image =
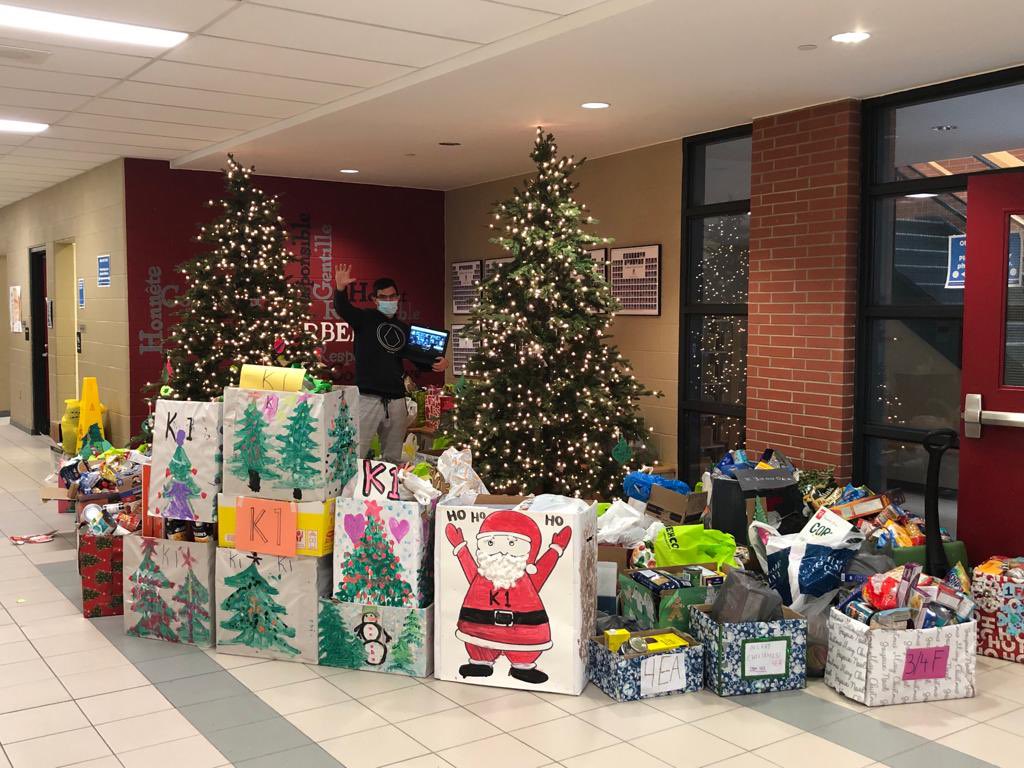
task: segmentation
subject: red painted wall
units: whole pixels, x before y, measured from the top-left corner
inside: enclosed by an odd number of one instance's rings
[[[350,383],[354,377],[354,361],[347,327],[337,317],[332,307],[334,267],[339,263],[352,263],[357,277],[356,298],[380,275],[394,276],[403,294],[401,319],[439,327],[443,326],[444,213],[443,192],[263,176],[254,177],[261,189],[280,197],[280,211],[288,225],[296,258],[291,277],[309,283],[313,319],[320,322],[329,364],[343,367],[338,383]],[[183,284],[176,267],[201,251],[202,245],[195,240],[199,224],[211,221],[215,211],[206,206],[207,200],[220,198],[223,188],[220,173],[170,169],[164,161],[129,159],[125,161],[125,193],[129,302],[131,417],[134,430],[147,412],[143,394],[144,385],[158,378],[163,359],[163,337],[173,321],[171,303]],[[441,382],[424,376],[421,381]]]

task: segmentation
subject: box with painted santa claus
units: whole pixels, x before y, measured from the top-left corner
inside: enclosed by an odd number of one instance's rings
[[[587,683],[587,645],[594,631],[596,607],[596,507],[578,499],[546,495],[524,500],[482,496],[461,504],[459,500],[439,505],[436,514],[435,583],[435,678],[463,683],[579,695]]]

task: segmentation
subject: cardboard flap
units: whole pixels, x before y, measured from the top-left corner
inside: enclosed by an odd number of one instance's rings
[[[703,513],[707,505],[707,493],[703,492],[687,494],[681,494],[659,485],[652,485],[650,494],[645,511],[668,526],[695,522]]]

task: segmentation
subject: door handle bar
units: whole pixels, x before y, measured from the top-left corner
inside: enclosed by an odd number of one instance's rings
[[[968,438],[981,438],[981,425],[1024,428],[1024,413],[999,411],[987,411],[982,409],[981,394],[970,393],[965,396],[964,409],[962,416],[964,423],[964,435]]]

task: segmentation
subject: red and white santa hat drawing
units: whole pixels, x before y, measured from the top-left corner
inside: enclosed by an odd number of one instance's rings
[[[477,536],[477,540],[492,535],[502,535],[521,539],[529,543],[529,551],[526,568],[526,572],[531,574],[536,573],[535,563],[541,542],[541,532],[535,521],[523,513],[511,509],[494,512],[487,516],[481,525]]]

